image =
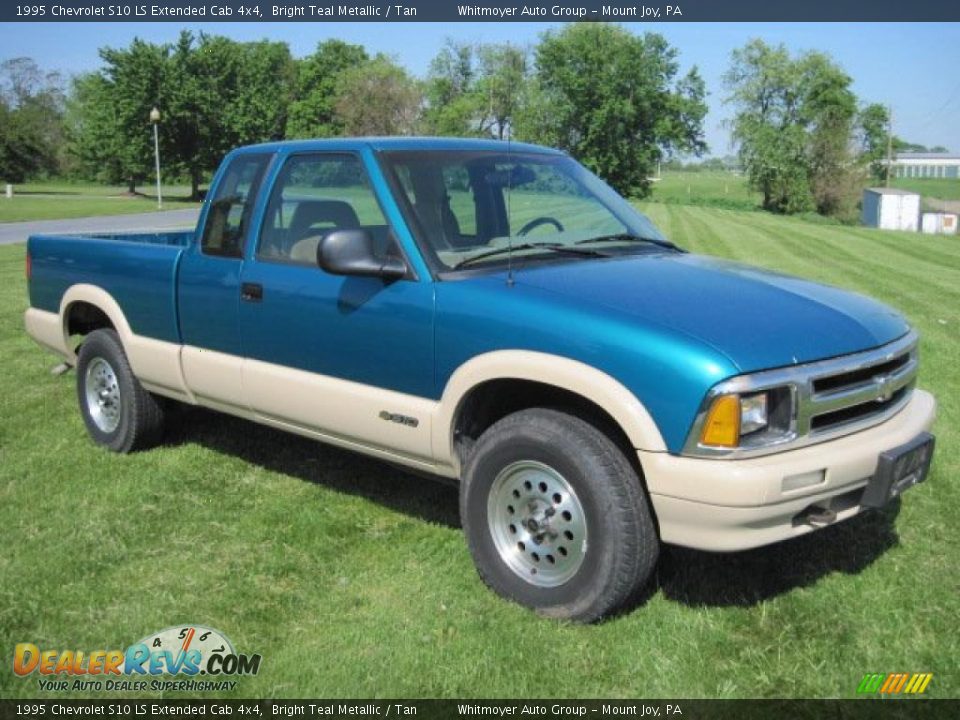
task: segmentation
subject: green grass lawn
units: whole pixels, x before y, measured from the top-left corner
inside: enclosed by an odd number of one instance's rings
[[[758,208],[762,199],[761,194],[750,190],[743,175],[730,172],[698,171],[665,171],[660,179],[652,184],[652,192],[650,199],[656,202],[711,206],[731,209],[750,210]]]
[[[15,642],[33,642],[45,648],[94,650],[125,647],[150,632],[180,623],[202,623],[222,630],[241,652],[263,654],[260,675],[242,680],[235,696],[525,697],[851,697],[865,672],[934,672],[929,697],[960,696],[959,635],[960,473],[960,240],[825,226],[749,212],[648,202],[643,207],[674,241],[692,250],[733,258],[866,292],[902,310],[923,333],[921,385],[935,392],[940,402],[937,457],[928,482],[910,491],[901,504],[780,545],[738,554],[711,554],[667,547],[646,601],[617,618],[589,628],[544,619],[494,596],[477,578],[459,528],[456,491],[366,458],[206,411],[187,410],[173,417],[164,447],[130,456],[111,455],[88,440],[76,406],[74,374],[52,377],[54,358],[34,345],[22,331],[24,246],[0,247],[0,391],[4,400],[0,439],[0,634],[8,664]],[[21,681],[7,667],[0,675],[0,697],[38,696],[36,676]]]
[[[891,181],[894,187],[912,191],[921,194],[926,200],[937,200],[960,201],[960,179],[909,178],[896,178]]]
[[[133,197],[126,195],[126,187],[52,181],[43,183],[32,183],[14,186],[14,197],[10,200],[0,193],[0,223],[141,213],[157,211],[156,186],[145,186],[137,188],[140,195]],[[190,188],[179,185],[163,186],[163,209],[176,209],[199,206],[189,200]]]

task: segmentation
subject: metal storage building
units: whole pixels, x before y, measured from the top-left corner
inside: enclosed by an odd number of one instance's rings
[[[864,226],[893,230],[917,231],[919,227],[920,213],[920,194],[893,188],[869,188],[864,190],[861,219]]]
[[[935,213],[930,212],[922,214],[921,231],[927,234],[944,234],[949,235],[956,234],[958,226],[958,215],[951,213]]]
[[[956,179],[960,178],[960,155],[947,153],[898,153],[891,164],[892,176],[900,178],[945,178]]]

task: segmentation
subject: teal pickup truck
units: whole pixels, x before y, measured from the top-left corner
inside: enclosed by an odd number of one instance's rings
[[[918,336],[898,313],[867,298],[807,281],[684,252],[593,174],[563,153],[531,145],[480,140],[367,138],[266,144],[232,151],[214,179],[195,232],[91,237],[31,236],[27,252],[30,304],[25,317],[28,334],[76,368],[80,410],[92,439],[113,451],[128,452],[159,443],[169,400],[203,406],[367,454],[459,483],[463,529],[480,575],[495,591],[547,615],[591,622],[618,609],[650,579],[662,542],[715,551],[739,550],[786,540],[885,504],[926,477],[933,451],[934,398],[917,387]]]

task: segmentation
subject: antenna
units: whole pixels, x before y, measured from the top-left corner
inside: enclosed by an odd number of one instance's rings
[[[507,285],[511,287],[514,285],[514,279],[512,257],[512,230],[510,227],[511,217],[512,177],[512,167],[508,162],[507,179],[507,192],[506,205],[508,238],[508,268]],[[507,145],[508,159],[512,160],[512,128],[509,124],[507,127]]]

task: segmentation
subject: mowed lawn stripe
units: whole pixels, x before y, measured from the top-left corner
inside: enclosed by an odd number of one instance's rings
[[[704,208],[691,208],[689,213],[685,213],[689,218],[689,227],[685,229],[690,251],[713,254],[751,264],[775,268],[791,265],[792,272],[807,277],[818,264],[815,255],[807,252],[796,252],[794,248],[784,242],[781,234],[773,232],[759,223],[743,223],[742,212],[726,210],[712,210]]]
[[[783,235],[790,239],[807,239],[813,248],[819,248],[822,243],[827,243],[837,251],[838,256],[851,262],[829,267],[831,271],[842,273],[869,267],[881,272],[880,279],[887,273],[894,279],[901,277],[917,279],[921,278],[940,284],[943,289],[953,291],[960,289],[960,270],[955,266],[960,260],[960,254],[936,253],[935,244],[943,247],[959,243],[950,238],[932,238],[920,234],[894,233],[897,237],[897,243],[887,239],[888,231],[872,230],[864,231],[843,226],[817,225],[795,221],[790,221],[790,232]],[[782,227],[770,224],[770,218],[765,217],[757,224],[766,227],[773,233]],[[893,268],[904,274],[888,273]]]

